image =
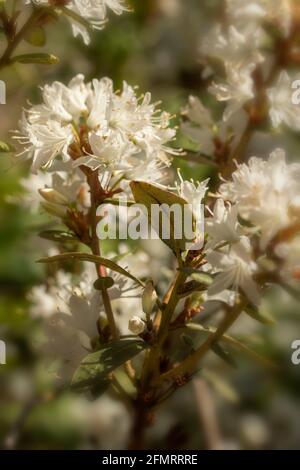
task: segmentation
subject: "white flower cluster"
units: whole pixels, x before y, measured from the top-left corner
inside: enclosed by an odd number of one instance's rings
[[[237,123],[239,118],[244,121],[245,108],[250,114],[249,106],[254,102],[261,107],[260,113],[268,112],[274,129],[283,124],[298,132],[300,119],[300,108],[292,103],[292,83],[295,77],[290,76],[286,70],[276,70],[277,59],[275,55],[285,48],[284,41],[288,41],[292,30],[292,0],[255,0],[250,2],[245,0],[225,0],[226,6],[226,20],[212,29],[203,39],[201,47],[201,54],[206,57],[208,67],[206,72],[211,73],[211,60],[221,63],[225,74],[225,78],[212,83],[208,90],[215,96],[217,100],[226,104],[223,118],[228,127],[233,118]],[[259,88],[263,82],[266,87],[266,92],[261,94]],[[201,122],[202,133],[208,138]],[[283,41],[277,45],[278,37]],[[196,107],[194,102],[191,107]],[[191,133],[190,128],[187,133]]]
[[[89,32],[89,28],[102,29],[107,21],[108,9],[112,10],[115,14],[120,15],[125,11],[128,11],[128,8],[123,0],[26,0],[27,4],[32,3],[41,6],[46,6],[58,8],[64,8],[64,12],[68,18],[72,26],[73,33],[75,37],[79,35],[84,39],[85,44],[89,44],[90,40]]]
[[[57,157],[61,157],[65,162],[72,162],[74,168],[85,166],[93,170],[99,169],[99,173],[110,178],[115,175],[120,179],[139,179],[143,176],[151,180],[159,180],[162,176],[161,168],[168,164],[167,153],[174,153],[166,144],[175,137],[175,130],[169,127],[170,115],[157,109],[156,104],[152,104],[150,92],[137,98],[134,88],[124,82],[122,92],[114,92],[112,80],[105,78],[85,84],[83,75],[78,75],[66,86],[59,82],[44,86],[42,90],[43,103],[32,107],[24,112],[16,138],[24,148],[23,154],[33,159],[32,168],[34,172],[41,168],[49,168]]]
[[[264,270],[259,264],[267,255],[277,261],[276,270],[282,269],[282,275],[287,277],[290,281],[297,279],[299,275],[300,259],[299,255],[300,241],[298,236],[300,224],[300,164],[286,164],[284,150],[278,149],[270,155],[267,161],[252,156],[248,164],[239,164],[230,181],[226,182],[221,185],[212,216],[206,219],[206,230],[208,237],[206,246],[208,262],[212,273],[216,274],[213,282],[208,291],[210,295],[221,294],[225,289],[241,288],[253,304],[260,304],[260,296],[258,286],[255,282],[255,277]]]
[[[300,164],[297,163],[288,165],[285,158],[285,151],[278,149],[272,153],[267,161],[254,157],[250,158],[248,164],[240,164],[232,176],[232,181],[223,184],[220,188],[220,193],[224,199],[229,201],[237,205],[239,214],[243,219],[249,222],[260,230],[260,245],[262,250],[266,249],[267,245],[276,235],[281,230],[294,225],[299,222],[300,212],[300,189],[299,185],[300,177]]]

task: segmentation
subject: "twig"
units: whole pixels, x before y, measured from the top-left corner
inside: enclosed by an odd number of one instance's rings
[[[180,364],[174,368],[160,376],[156,383],[159,384],[166,380],[174,379],[183,375],[189,375],[196,370],[198,362],[205,356],[207,352],[211,350],[211,347],[215,345],[238,318],[242,312],[245,306],[245,302],[241,302],[236,305],[232,310],[226,313],[215,333],[210,335],[204,343],[193,353],[189,356]]]
[[[97,234],[97,192],[99,183],[98,180],[97,172],[93,172],[89,180],[90,189],[91,193],[91,207],[90,211],[91,227],[91,249],[94,255],[101,256],[100,246],[99,241]],[[101,290],[103,302],[108,321],[112,334],[115,339],[119,339],[119,335],[114,316],[112,309],[110,299],[107,289],[104,285]],[[97,274],[100,278],[106,276],[106,271],[105,267],[100,265],[96,265]]]

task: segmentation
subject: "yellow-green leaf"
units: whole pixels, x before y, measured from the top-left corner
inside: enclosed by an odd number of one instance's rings
[[[57,64],[60,60],[55,56],[51,54],[43,53],[36,53],[34,54],[25,54],[16,56],[11,59],[13,60],[11,61],[25,64],[29,64],[33,63],[36,64],[48,65]]]
[[[161,240],[171,248],[177,257],[186,250],[186,243],[192,240],[186,240],[184,234],[184,208],[187,204],[187,201],[175,194],[152,184],[140,181],[132,181],[130,185],[135,201],[139,204],[144,205],[147,210],[148,223],[154,228]],[[151,215],[153,205],[159,205],[168,222],[170,231],[170,237],[168,238],[163,237],[164,229],[161,222],[158,227],[156,227]],[[179,206],[181,210],[181,221],[176,218],[176,227],[181,228],[182,238],[176,238],[174,215],[172,212],[172,206]]]

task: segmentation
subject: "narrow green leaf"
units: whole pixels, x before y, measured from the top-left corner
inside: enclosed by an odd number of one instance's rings
[[[243,343],[237,339],[226,334],[220,339],[220,342],[224,342],[235,347],[240,350],[246,355],[257,362],[261,365],[265,367],[272,368],[277,368],[277,365],[268,359],[262,356]],[[186,324],[186,328],[194,330],[206,335],[210,335],[216,332],[216,327],[209,327],[205,328],[200,324],[190,322]]]
[[[55,230],[46,230],[41,232],[40,231],[39,235],[41,238],[53,241],[59,242],[74,241],[78,241],[77,237],[71,233]]]
[[[66,253],[46,258],[42,258],[36,262],[43,263],[48,263],[55,262],[64,261],[72,259],[83,261],[92,262],[101,265],[126,277],[129,278],[141,286],[144,286],[143,282],[131,274],[126,270],[114,262],[108,259],[98,256],[92,254],[75,252]]]
[[[14,63],[15,62],[26,64],[34,63],[37,64],[48,65],[57,64],[60,60],[55,56],[51,54],[43,53],[35,53],[33,54],[25,54],[16,56],[11,59]]]
[[[260,307],[260,309],[251,306],[247,306],[247,308],[245,308],[245,313],[247,313],[250,317],[259,322],[263,324],[271,325],[275,323],[275,321],[267,311],[265,307]]]
[[[211,348],[213,352],[225,362],[232,367],[237,368],[237,364],[235,360],[231,354],[226,350],[218,343],[216,343]]]
[[[111,342],[105,345],[98,351],[87,355],[83,360],[74,375],[72,380],[71,387],[77,391],[87,391],[93,389],[95,386],[101,389],[106,387],[109,379],[108,375],[123,364],[138,354],[145,349],[146,343],[141,340],[135,340],[122,338]]]

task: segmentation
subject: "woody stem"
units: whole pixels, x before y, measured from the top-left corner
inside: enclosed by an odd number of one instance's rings
[[[97,216],[98,200],[97,195],[99,182],[98,181],[97,172],[93,172],[89,179],[89,183],[91,194],[90,225],[91,223],[91,240],[90,247],[93,254],[97,256],[101,256],[100,243],[97,234]],[[102,297],[105,311],[112,335],[114,339],[118,339],[119,335],[114,316],[112,309],[110,300],[107,288],[103,285],[101,289]],[[99,278],[106,276],[106,268],[100,264],[96,264],[96,268]]]

